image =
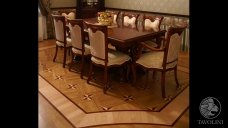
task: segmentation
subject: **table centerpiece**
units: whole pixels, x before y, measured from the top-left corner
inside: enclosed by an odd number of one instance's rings
[[[104,25],[110,25],[108,26],[112,25],[113,19],[112,14],[109,12],[98,12],[98,23]]]

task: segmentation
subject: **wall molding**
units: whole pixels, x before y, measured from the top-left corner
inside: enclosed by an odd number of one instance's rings
[[[117,8],[133,10],[138,10],[152,12],[157,12],[161,13],[185,15],[189,15],[189,0],[105,0],[105,7],[113,8]]]
[[[76,9],[76,6],[72,7],[51,7],[51,9]]]
[[[169,13],[165,13],[157,12],[147,11],[135,10],[125,9],[115,8],[105,7],[105,9],[115,10],[124,11],[132,11],[140,13],[149,13],[161,15],[174,16],[180,17],[184,17],[189,18],[189,15],[174,14]]]

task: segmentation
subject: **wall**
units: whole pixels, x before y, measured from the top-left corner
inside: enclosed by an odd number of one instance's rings
[[[167,13],[174,14],[189,15],[189,0],[105,0],[105,7],[116,8],[129,9],[134,10],[138,10],[156,12]],[[76,7],[76,1],[78,0],[51,0],[51,8],[62,7]]]
[[[76,1],[78,0],[50,0],[51,2],[51,8],[65,7],[76,7]]]
[[[156,12],[167,13],[172,14],[189,15],[189,0],[105,0],[105,7],[116,8],[127,9],[134,10],[138,10]]]

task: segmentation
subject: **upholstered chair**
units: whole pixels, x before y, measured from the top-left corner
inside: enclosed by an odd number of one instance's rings
[[[66,33],[66,27],[65,18],[64,16],[56,15],[52,15],[54,24],[55,31],[56,45],[56,49],[55,54],[53,59],[54,63],[57,56],[59,46],[60,48],[64,48],[63,66],[65,69],[66,62],[66,57],[68,48],[70,51],[71,45],[72,47],[71,40],[71,39],[67,37],[65,33]]]
[[[114,12],[112,13],[113,19],[113,24],[116,25],[118,21],[119,12]]]
[[[117,25],[120,12],[118,11],[108,10],[104,11],[107,12],[111,13],[113,21],[112,20],[112,25]]]
[[[127,26],[132,28],[136,28],[137,26],[137,21],[139,14],[133,14],[127,13],[123,13],[122,16],[122,21],[124,26]]]
[[[161,80],[161,85],[162,97],[165,98],[166,98],[165,87],[165,80],[166,72],[172,70],[174,70],[175,80],[178,88],[179,86],[180,88],[177,77],[177,72],[178,54],[180,49],[181,43],[181,33],[186,29],[187,25],[183,25],[183,26],[170,27],[167,32],[166,38],[164,40],[165,42],[163,47],[159,48],[152,47],[143,42],[141,42],[141,46],[150,50],[152,51],[142,54],[141,55],[138,60],[136,60],[133,64],[132,68],[133,72],[133,83],[135,83],[136,79],[135,66],[139,66],[146,70],[150,71],[151,70],[155,71],[159,71],[162,73]]]
[[[120,12],[118,11],[111,11],[112,16],[113,20],[113,23],[111,24],[116,25],[118,24],[118,20]],[[109,12],[109,11],[108,10],[108,12]]]
[[[120,12],[118,11],[107,10],[105,11],[111,13],[113,20],[112,24],[113,26],[117,26],[118,25],[118,21]],[[108,46],[109,50],[110,49],[116,50],[115,46],[113,46],[113,45],[109,43]]]
[[[161,30],[160,29],[161,23],[164,17],[162,16],[151,16],[143,15],[143,26],[144,30],[152,30],[156,32]],[[150,46],[153,47],[158,47],[160,46],[156,43],[156,39],[150,39],[152,40],[148,40],[143,43],[145,43]],[[145,52],[149,50],[144,49],[143,51]]]
[[[67,24],[69,24],[67,20],[71,20],[76,19],[75,12],[67,12],[69,13],[65,12],[62,12],[61,15],[65,17],[66,23]],[[70,32],[68,26],[67,29],[66,33],[67,37],[70,37]]]
[[[181,44],[181,50],[184,51],[188,51],[189,49],[189,18],[180,17],[176,17],[172,16],[173,17],[164,17],[164,18],[161,25],[161,29],[166,30],[171,26],[174,26],[172,25],[177,26],[183,24],[187,24],[187,27],[183,33],[183,38]]]
[[[85,43],[85,38],[84,33],[83,20],[81,19],[77,19],[73,20],[68,20],[70,32],[72,45],[72,51],[73,57],[72,55],[71,63],[69,69],[70,72],[75,60],[74,62],[74,58],[77,56],[80,56],[81,58],[81,73],[80,77],[83,78],[84,71],[85,57],[90,57],[90,47],[89,45]]]
[[[61,15],[65,17],[65,18],[70,20],[77,19],[75,17],[75,13],[73,12],[68,13],[68,14],[63,12]]]
[[[129,64],[129,63],[131,59],[128,55],[118,51],[110,49],[108,49],[107,34],[107,26],[97,25],[85,23],[88,29],[89,38],[90,42],[91,60],[89,75],[88,79],[87,80],[88,84],[91,79],[93,69],[93,65],[98,66],[100,66],[104,68],[104,86],[103,90],[105,94],[109,87],[108,82],[108,69],[112,67],[118,67],[123,66]]]

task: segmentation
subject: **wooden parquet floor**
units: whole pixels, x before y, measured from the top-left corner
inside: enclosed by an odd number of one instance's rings
[[[95,113],[89,114],[82,111],[73,104],[54,88],[52,86],[48,85],[47,81],[39,77],[39,86],[40,90],[39,99],[40,97],[39,104],[39,120],[40,128],[53,127],[59,126],[64,127],[92,127],[90,126],[97,127],[118,127],[122,128],[133,127],[146,127],[165,128],[177,126],[188,127],[189,118],[188,117],[188,97],[189,93],[188,89],[182,93],[176,98],[166,107],[160,112],[154,113],[150,113],[142,112],[136,113],[129,111],[126,112],[124,111],[120,113],[116,112],[109,112],[105,114],[103,113]],[[179,69],[183,71],[183,73],[180,77],[184,74],[188,74],[189,70],[188,69],[189,63],[187,55],[183,53],[180,56],[180,61],[181,65]],[[49,49],[55,47],[55,43],[53,40],[50,40],[39,43],[39,49]],[[47,111],[48,113],[52,113],[61,121],[53,122],[53,117],[43,111]],[[176,116],[172,116],[171,110],[177,114]],[[90,108],[94,105],[90,104],[87,104],[88,108]],[[42,105],[47,107],[43,108]]]

